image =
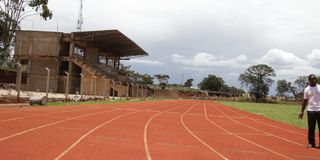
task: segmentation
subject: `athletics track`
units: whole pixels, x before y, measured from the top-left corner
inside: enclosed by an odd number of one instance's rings
[[[301,129],[238,110],[221,105],[211,101],[183,100],[168,100],[166,101],[155,101],[111,104],[105,105],[88,105],[53,107],[46,107],[0,108],[0,159],[7,160],[17,159],[30,160],[62,159],[109,160],[166,160],[170,159],[179,160],[254,160],[307,160],[320,159],[320,149],[316,148],[310,149],[306,148],[307,136],[306,130]]]

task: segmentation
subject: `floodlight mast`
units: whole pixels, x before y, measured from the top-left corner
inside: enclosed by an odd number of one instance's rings
[[[83,7],[83,0],[80,0],[80,5],[78,17],[77,22],[77,28],[76,26],[77,30],[77,31],[81,32],[83,23],[83,17],[82,13]]]

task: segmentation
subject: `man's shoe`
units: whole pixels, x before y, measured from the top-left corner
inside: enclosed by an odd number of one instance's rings
[[[309,144],[305,147],[310,148],[315,148],[315,145]]]

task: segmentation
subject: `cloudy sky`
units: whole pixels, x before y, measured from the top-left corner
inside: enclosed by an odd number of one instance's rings
[[[210,73],[223,78],[228,85],[240,87],[238,79],[239,74],[244,72],[249,66],[262,63],[270,66],[277,72],[274,80],[285,79],[291,81],[295,80],[298,76],[307,75],[311,73],[320,74],[320,18],[320,0],[314,0],[240,0],[130,0],[83,0],[84,5],[83,12],[84,21],[83,30],[97,30],[118,29],[149,53],[148,57],[134,59],[125,64],[132,65],[133,69],[141,73],[156,74],[168,74],[170,78],[169,83],[181,83],[182,77],[184,81],[188,78],[193,78],[196,84]],[[53,19],[46,22],[38,17],[30,17],[22,22],[22,29],[70,32],[75,31],[79,7],[79,0],[49,0],[49,6],[53,11]]]

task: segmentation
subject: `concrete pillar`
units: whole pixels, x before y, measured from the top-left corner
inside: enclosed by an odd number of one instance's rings
[[[107,79],[104,79],[105,85],[104,89],[105,87],[104,92],[105,93],[104,96],[107,97],[108,97],[109,93],[107,93],[108,89],[107,90],[108,84],[107,86],[108,82],[107,84]]]
[[[133,83],[129,84],[132,86],[131,92],[131,96],[133,99],[134,95],[134,84]]]
[[[126,85],[127,83],[127,90],[126,97],[129,97],[129,93],[130,89],[129,90],[130,86],[130,85],[127,81]]]
[[[68,78],[71,83],[72,81],[72,64],[73,64],[71,59],[72,59],[74,52],[74,33],[71,33],[70,40],[69,56],[68,71],[69,75],[68,73]],[[67,86],[69,87],[67,89],[69,94],[70,89],[72,85],[71,84]]]
[[[19,63],[17,63],[18,68],[16,81],[16,85],[17,89],[16,88],[17,92],[17,102],[20,102],[20,90],[21,86],[22,72],[22,65]]]
[[[122,94],[119,93],[121,92],[122,93],[123,92],[123,88],[122,83],[123,82],[119,81],[119,86],[118,95],[120,98]]]
[[[139,84],[137,84],[137,94],[136,96],[138,99],[139,95]]]
[[[113,99],[115,96],[115,81],[114,80],[110,80],[112,81],[112,88],[113,89],[112,92],[113,90],[112,95]]]
[[[81,72],[80,74],[81,78],[80,82],[81,80],[80,85],[80,98],[82,101],[83,95],[83,84],[84,76]]]

